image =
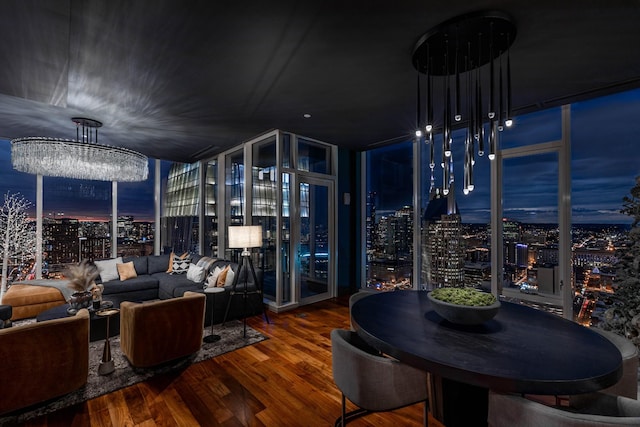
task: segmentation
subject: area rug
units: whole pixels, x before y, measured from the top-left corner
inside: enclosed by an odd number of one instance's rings
[[[89,356],[89,374],[86,386],[76,391],[36,407],[30,407],[24,411],[0,418],[0,426],[13,426],[31,419],[120,389],[146,380],[156,375],[184,369],[191,364],[206,360],[238,349],[265,340],[265,336],[247,325],[246,332],[246,339],[243,335],[243,325],[241,321],[231,321],[221,325],[214,325],[214,334],[220,335],[221,339],[214,343],[204,343],[200,351],[195,355],[155,369],[133,369],[121,352],[119,336],[110,338],[110,347],[115,366],[115,370],[112,374],[104,376],[98,375],[98,367],[101,361],[104,347],[104,341],[97,341],[90,343]],[[211,334],[211,327],[206,327],[203,332],[203,336]]]

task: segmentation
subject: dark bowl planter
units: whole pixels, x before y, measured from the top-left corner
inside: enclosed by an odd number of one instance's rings
[[[454,304],[443,301],[435,298],[429,292],[428,297],[431,303],[433,309],[438,315],[451,323],[465,325],[478,325],[492,319],[497,313],[500,307],[500,301],[496,300],[493,304],[485,306],[473,306]]]

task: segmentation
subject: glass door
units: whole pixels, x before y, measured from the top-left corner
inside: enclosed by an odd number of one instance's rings
[[[298,184],[299,210],[300,217],[298,247],[297,278],[296,285],[299,292],[299,300],[301,305],[307,304],[329,298],[333,295],[334,291],[333,275],[335,262],[332,258],[333,239],[331,234],[334,229],[333,206],[333,181],[301,176]]]

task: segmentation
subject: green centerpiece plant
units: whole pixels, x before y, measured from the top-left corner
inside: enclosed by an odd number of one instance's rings
[[[440,288],[433,290],[431,294],[433,298],[452,304],[470,306],[488,306],[495,303],[496,299],[494,295],[476,290],[471,288],[461,288],[448,287],[444,288]]]
[[[428,295],[433,310],[441,317],[451,323],[465,325],[479,325],[492,319],[497,313],[501,305],[494,295],[471,288],[459,287],[443,287],[431,291]]]

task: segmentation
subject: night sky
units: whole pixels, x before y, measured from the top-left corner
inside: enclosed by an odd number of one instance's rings
[[[630,218],[619,213],[623,198],[635,184],[635,177],[640,175],[640,157],[638,153],[640,130],[640,90],[635,90],[572,105],[571,128],[572,223],[630,223]],[[504,217],[528,223],[557,223],[557,156],[553,153],[521,159],[505,159],[503,196]],[[377,215],[386,215],[405,205],[412,205],[412,173],[411,166],[412,142],[377,149],[370,154],[368,190],[377,192]],[[476,157],[475,172],[475,190],[467,196],[462,194],[462,170],[464,131],[456,131],[452,145],[455,166],[456,200],[464,223],[488,223],[490,216],[490,167],[488,157]],[[560,107],[516,118],[514,127],[502,133],[501,148],[508,148],[553,141],[561,139]],[[425,196],[429,190],[428,146],[423,144],[424,156],[422,184]],[[442,185],[442,172],[439,166],[441,155],[441,138],[436,138],[435,171],[436,185]]]
[[[572,223],[630,223],[630,218],[619,213],[623,197],[628,194],[640,172],[640,157],[638,151],[640,132],[640,89],[589,101],[573,104],[571,121],[572,143]],[[514,159],[505,161],[504,178],[504,216],[519,221],[533,223],[557,223],[557,164],[555,154],[529,158],[524,162]],[[378,195],[377,214],[388,214],[403,206],[412,204],[411,142],[378,149],[370,153],[370,174],[367,191],[376,191]],[[64,212],[64,216],[82,219],[106,219],[111,213],[111,183],[44,177],[45,196],[43,212],[47,215]],[[453,153],[455,166],[456,198],[464,223],[489,223],[489,161],[486,156],[477,158],[475,168],[475,190],[467,196],[462,195],[462,165],[463,131],[454,133]],[[501,147],[505,148],[552,141],[560,138],[560,107],[516,118],[514,127],[502,133]],[[153,220],[153,161],[150,161],[150,179],[141,183],[119,183],[119,215],[133,215],[136,220]],[[35,204],[35,176],[15,171],[11,167],[9,141],[0,140],[0,191],[3,195],[8,191],[20,193]],[[425,144],[424,175],[421,179],[424,193],[429,190],[428,164],[428,149]],[[436,185],[442,182],[442,173],[439,167],[440,152],[436,148]],[[162,161],[163,177],[167,176],[170,163]]]

